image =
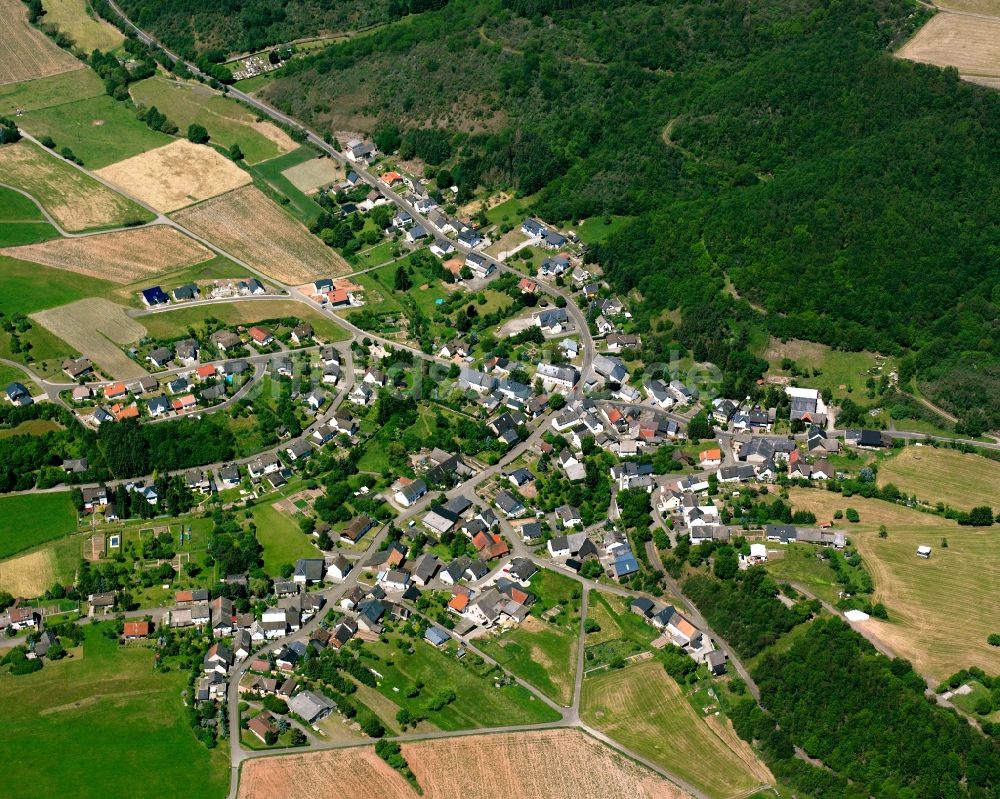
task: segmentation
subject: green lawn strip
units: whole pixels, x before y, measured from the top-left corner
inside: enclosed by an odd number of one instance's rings
[[[100,78],[91,69],[80,69],[43,78],[0,86],[0,115],[9,115],[19,109],[29,111],[82,99],[99,96],[105,94],[104,85]]]
[[[281,565],[295,562],[298,558],[319,556],[319,551],[310,542],[310,538],[303,534],[295,521],[289,516],[275,509],[272,504],[256,506],[253,510],[253,518],[257,528],[257,537],[264,549],[264,568],[271,575],[277,574]]]
[[[412,713],[424,716],[443,731],[493,726],[498,723],[509,724],[529,724],[557,720],[558,714],[517,684],[495,687],[493,677],[499,673],[486,663],[477,667],[473,662],[475,655],[468,654],[463,662],[456,658],[453,644],[442,651],[421,640],[412,641],[413,654],[409,654],[397,648],[395,641],[400,637],[394,633],[389,635],[390,643],[377,642],[364,645],[380,657],[368,664],[382,675],[377,686],[378,691],[401,707],[405,707]],[[428,706],[439,693],[448,690],[454,691],[456,699],[437,710],[429,710]],[[406,696],[419,680],[424,686],[416,697]]]
[[[187,721],[181,695],[188,679],[185,671],[153,672],[153,653],[145,647],[120,647],[116,640],[102,636],[102,626],[87,626],[83,655],[46,663],[41,671],[25,676],[0,675],[0,700],[5,708],[9,729],[18,731],[6,740],[7,753],[21,763],[28,762],[42,751],[58,752],[42,768],[32,769],[31,779],[11,779],[2,792],[9,799],[34,799],[39,796],[71,796],[75,799],[104,799],[110,796],[141,796],[145,799],[174,799],[180,784],[187,799],[217,799],[225,794],[229,780],[229,755],[225,746],[209,752],[195,737]]]
[[[0,224],[0,247],[11,247],[37,243],[59,238],[59,232],[47,222],[5,222]]]
[[[592,217],[584,221],[581,225],[575,226],[569,225],[577,235],[581,241],[587,244],[600,243],[629,223],[633,217],[627,216],[613,216],[608,219],[601,217]]]
[[[58,150],[68,146],[89,170],[97,169],[171,142],[172,138],[150,128],[136,117],[128,107],[106,95],[97,96],[27,112],[17,121],[25,130],[37,137],[48,135],[55,140]]]
[[[68,491],[39,494],[25,494],[0,497],[0,557],[7,557],[51,540],[65,536],[76,530],[76,514]]]
[[[253,164],[280,156],[281,150],[277,144],[252,127],[256,117],[233,99],[215,93],[196,83],[187,83],[157,76],[130,85],[130,92],[135,102],[149,107],[154,106],[184,133],[191,124],[197,123],[205,127],[213,142],[227,149],[234,144],[239,144],[248,164]]]
[[[290,208],[295,216],[309,226],[323,210],[317,202],[300,190],[286,177],[282,174],[284,170],[315,158],[318,153],[311,148],[303,146],[291,152],[253,166],[250,171],[255,177],[263,180],[275,190],[286,196],[290,202]]]

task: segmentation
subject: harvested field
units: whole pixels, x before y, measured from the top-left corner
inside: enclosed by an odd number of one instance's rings
[[[222,249],[235,254],[257,270],[274,279],[289,284],[303,284],[318,277],[344,274],[352,271],[345,260],[308,231],[302,224],[293,219],[255,187],[244,187],[175,214],[177,221]]]
[[[84,64],[59,47],[28,22],[28,11],[25,5],[18,0],[0,0],[0,85],[44,77],[84,68]]]
[[[113,232],[80,238],[58,239],[43,243],[2,249],[1,254],[122,284],[131,283],[143,278],[210,260],[215,255],[202,245],[174,228],[162,224],[147,227]]]
[[[88,298],[59,307],[34,313],[31,317],[78,351],[91,359],[114,379],[133,379],[149,373],[133,361],[121,350],[120,346],[136,341],[146,334],[146,328],[127,315],[124,308],[107,300],[95,298]]]
[[[75,232],[95,228],[117,226],[136,220],[146,221],[152,218],[144,209],[57,157],[46,153],[43,149],[27,141],[0,147],[0,172],[3,176],[3,182],[21,189],[30,194],[46,209],[65,230]]]
[[[88,54],[95,49],[110,51],[123,44],[124,37],[118,30],[95,14],[88,14],[88,5],[86,0],[44,0],[43,7],[46,13],[44,22],[57,24],[60,30],[72,36],[78,47]]]
[[[744,794],[756,786],[774,783],[771,774],[746,743],[736,736],[727,720],[715,719],[712,724],[695,711],[674,680],[667,675],[659,661],[650,661],[619,671],[608,672],[585,681],[581,709],[583,719],[610,737],[668,770],[713,797],[731,797]]]
[[[549,730],[511,734],[485,735],[402,744],[403,751],[427,799],[452,799],[456,796],[474,794],[480,799],[506,799],[512,795],[528,799],[678,799],[687,796],[672,784],[628,760],[577,730]],[[378,758],[370,747],[252,760],[244,765],[239,792],[240,799],[264,799],[277,794],[289,799],[306,799],[315,796],[378,796],[387,799],[409,799],[417,795],[404,779]]]
[[[285,170],[281,173],[298,189],[308,194],[314,192],[318,189],[339,179],[342,172],[335,160],[328,158],[317,158],[295,165]]]
[[[966,511],[977,505],[988,504],[1000,496],[1000,463],[981,456],[942,448],[909,446],[880,463],[878,475],[879,486],[891,483],[906,493],[931,504],[942,502],[955,508]]]
[[[940,12],[925,25],[896,53],[899,57],[914,61],[942,66],[954,66],[962,75],[987,76],[1000,76],[1000,19],[993,19]]]
[[[56,582],[50,552],[44,548],[22,556],[0,562],[0,591],[5,591],[16,597],[35,597],[41,595]]]
[[[170,212],[250,183],[251,176],[211,147],[192,143],[186,140],[177,140],[171,143],[118,162],[96,171],[100,176],[162,212]]]

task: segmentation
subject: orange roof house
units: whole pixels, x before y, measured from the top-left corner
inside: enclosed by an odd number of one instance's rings
[[[701,462],[720,461],[722,457],[721,450],[717,448],[705,450],[699,453],[699,459]]]
[[[469,596],[465,594],[456,594],[448,603],[449,608],[460,614],[464,612],[470,601]]]
[[[273,341],[273,335],[267,330],[259,326],[255,326],[250,328],[249,332],[251,337],[256,343],[263,344],[267,344]]]
[[[132,419],[140,417],[139,410],[135,403],[126,407],[119,404],[113,405],[110,410],[115,419],[119,421],[126,419]]]
[[[203,380],[214,376],[216,372],[215,368],[209,365],[199,366],[196,371],[196,375]]]
[[[104,387],[104,392],[106,399],[113,399],[124,396],[128,393],[126,387],[123,383],[116,383]]]
[[[402,182],[403,180],[402,176],[397,171],[387,171],[382,176],[382,180],[387,184],[391,186],[398,182]]]
[[[150,631],[150,622],[142,621],[140,622],[125,622],[123,634],[126,639],[144,638],[148,636]]]
[[[195,406],[196,404],[196,398],[191,394],[189,394],[172,400],[171,405],[175,411],[186,410]]]

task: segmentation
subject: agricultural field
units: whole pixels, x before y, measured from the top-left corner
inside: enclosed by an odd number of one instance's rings
[[[282,130],[269,121],[258,121],[256,116],[236,102],[201,84],[156,76],[131,85],[130,92],[136,105],[155,106],[182,131],[186,131],[189,125],[195,123],[203,125],[209,133],[212,142],[227,148],[238,143],[248,163],[252,164],[272,158],[295,149],[298,145]]]
[[[290,152],[257,165],[251,170],[256,178],[265,182],[274,190],[285,196],[289,201],[288,209],[301,220],[307,224],[311,224],[323,210],[311,196],[307,196],[306,190],[296,185],[285,173],[304,164],[317,162],[317,151],[307,146],[302,146]]]
[[[35,79],[84,68],[84,64],[60,48],[40,31],[29,24],[27,7],[18,0],[0,0],[0,50],[5,54],[0,63],[0,85]]]
[[[97,170],[108,165],[169,143],[171,139],[167,135],[151,129],[123,104],[104,94],[96,96],[26,112],[18,120],[20,126],[37,138],[47,135],[55,140],[58,149],[68,146],[89,170]]]
[[[195,265],[213,259],[213,253],[198,242],[169,226],[155,225],[77,238],[68,238],[37,244],[0,250],[4,254],[15,258],[122,284],[135,282],[137,278],[151,277],[167,271]]]
[[[918,62],[933,64],[942,67],[953,66],[963,75],[994,77],[1000,76],[1000,19],[993,19],[940,12],[930,19],[897,53],[899,57]]]
[[[514,674],[530,683],[552,699],[565,706],[572,704],[579,634],[579,588],[574,581],[550,571],[542,569],[532,577],[529,590],[539,598],[526,620],[509,631],[479,639],[478,644],[481,649]],[[551,621],[543,620],[538,616],[558,604],[563,610]]]
[[[138,221],[144,222],[153,219],[151,214],[130,200],[98,182],[62,159],[27,141],[0,147],[0,172],[3,176],[3,182],[27,192],[39,202],[65,230],[73,232],[119,226]]]
[[[76,513],[68,492],[11,495],[0,497],[0,518],[4,521],[0,527],[0,558],[5,558],[76,531]]]
[[[60,235],[53,226],[46,221],[42,213],[32,200],[16,191],[0,186],[0,247],[35,243],[56,238]]]
[[[269,574],[278,574],[282,564],[294,564],[299,557],[317,557],[320,551],[311,543],[312,538],[303,534],[296,521],[290,516],[275,509],[272,504],[254,506],[253,519],[257,527],[257,537],[263,547],[264,569]]]
[[[738,737],[726,718],[712,715],[704,716],[697,712],[659,662],[654,660],[620,670],[606,673],[585,682],[581,706],[581,716],[586,722],[633,751],[659,764],[685,781],[717,799],[740,796],[757,786],[773,783],[773,777],[747,744]]]
[[[770,373],[777,375],[791,375],[780,368],[782,360],[789,357],[802,374],[795,378],[798,385],[811,388],[830,388],[835,397],[844,397],[853,392],[863,397],[869,376],[878,381],[882,374],[887,374],[895,368],[894,360],[869,352],[852,352],[835,350],[826,345],[794,339],[783,341],[772,336],[760,356],[770,363]],[[820,374],[813,376],[813,370],[818,370]]]
[[[283,175],[297,188],[301,191],[308,194],[314,192],[320,188],[343,178],[341,167],[332,158],[313,158],[313,159],[297,164],[282,171]]]
[[[941,517],[873,499],[854,497],[847,499],[825,491],[799,489],[789,492],[792,508],[811,510],[820,518],[830,516],[834,509],[850,506],[859,511],[860,523],[848,526],[850,535],[875,583],[874,601],[886,604],[890,621],[871,620],[860,625],[895,653],[912,661],[919,672],[940,680],[962,668],[974,665],[995,671],[996,651],[985,642],[988,635],[996,631],[995,603],[988,602],[1000,580],[1000,555],[995,528],[962,527]],[[930,545],[933,551],[930,559],[918,558],[915,553],[918,545]],[[884,524],[888,531],[887,539],[878,538],[878,527]],[[947,539],[947,547],[941,547],[942,539]]]
[[[87,298],[66,305],[32,314],[31,318],[40,323],[52,333],[92,360],[113,378],[130,379],[144,376],[149,373],[124,353],[120,347],[138,340],[146,334],[146,328],[127,315],[123,307],[104,299],[96,298]]]
[[[321,276],[332,277],[351,271],[345,260],[308,231],[302,224],[293,219],[255,187],[244,187],[175,214],[177,221],[225,251],[237,253],[242,260],[271,278],[289,284],[302,284]]]
[[[480,799],[506,799],[512,795],[526,799],[604,799],[612,795],[640,799],[680,799],[686,795],[670,783],[621,756],[609,748],[576,730],[544,730],[512,734],[480,735],[403,744],[401,748],[427,799],[452,799],[456,796],[474,795]],[[354,747],[349,749],[250,760],[243,767],[238,799],[268,799],[276,794],[287,799],[310,799],[318,793],[333,796],[378,796],[387,799],[412,799],[418,795],[403,778],[375,755],[372,747]]]
[[[46,13],[42,21],[47,24],[56,24],[62,32],[70,35],[81,50],[86,53],[90,53],[95,49],[111,52],[124,42],[124,36],[114,27],[90,11],[86,0],[44,0],[43,7]]]
[[[27,314],[47,308],[66,304],[85,297],[102,295],[113,288],[113,284],[92,278],[10,258],[0,254],[0,267],[5,289],[0,295],[0,312],[10,315],[17,313]]]
[[[56,583],[67,585],[74,580],[80,560],[80,536],[67,536],[54,540],[35,550],[0,561],[0,589],[8,592],[17,597],[38,597]]]
[[[4,85],[0,85],[0,115],[13,115],[17,110],[29,111],[104,94],[103,82],[91,69],[80,69],[43,78]]]
[[[207,306],[177,307],[173,309],[143,314],[139,318],[153,337],[168,337],[188,328],[200,326],[208,318],[214,318],[231,325],[249,325],[263,320],[287,317],[296,317],[313,325],[316,336],[327,342],[346,340],[349,336],[345,329],[306,304],[289,300],[261,300],[213,304]]]
[[[102,634],[103,626],[87,626],[82,652],[78,650],[62,661],[46,663],[42,670],[26,676],[0,676],[0,700],[7,711],[10,727],[19,731],[6,743],[9,755],[24,763],[42,751],[59,752],[41,769],[34,769],[30,780],[10,779],[3,792],[10,799],[32,799],[38,796],[72,796],[78,799],[103,799],[108,796],[134,796],[139,782],[147,799],[166,799],[177,795],[177,785],[184,785],[184,796],[193,799],[216,799],[225,795],[229,777],[229,756],[225,746],[209,751],[193,736],[180,695],[188,678],[182,669],[160,674],[152,670],[153,653],[145,647],[124,648]]]
[[[161,212],[171,212],[250,183],[250,176],[231,161],[209,146],[193,144],[185,139],[180,139],[97,170],[96,174]]]
[[[944,448],[908,446],[880,463],[878,474],[878,485],[893,484],[906,494],[916,496],[918,500],[932,504],[942,502],[954,508],[966,511],[1000,497],[1000,463],[981,456]]]

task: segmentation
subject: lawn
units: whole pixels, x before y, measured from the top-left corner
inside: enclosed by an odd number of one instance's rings
[[[779,582],[789,582],[799,584],[819,598],[833,604],[838,601],[841,588],[829,563],[821,557],[819,548],[806,544],[791,544],[783,548],[783,557],[775,557],[775,553],[770,553],[765,569]]]
[[[583,243],[590,244],[602,242],[614,233],[622,229],[634,217],[626,216],[613,216],[609,218],[595,217],[587,219],[581,224],[576,226],[569,225]]]
[[[232,325],[247,325],[266,319],[286,317],[296,317],[313,325],[317,336],[329,342],[346,340],[349,336],[346,330],[328,317],[306,304],[288,300],[255,300],[251,302],[220,303],[208,306],[180,307],[173,310],[138,317],[151,336],[167,338],[183,333],[188,327],[198,327],[208,318],[215,318]]]
[[[305,557],[319,557],[319,551],[311,542],[311,538],[303,534],[295,521],[287,515],[275,509],[272,504],[256,506],[253,510],[253,519],[257,528],[257,537],[264,549],[263,555],[265,571],[271,575],[277,575],[283,564],[294,564],[297,559]]]
[[[95,49],[112,52],[124,42],[124,36],[110,24],[104,21],[89,9],[89,4],[84,0],[44,0],[43,7],[46,12],[42,22],[48,24],[56,24],[62,32],[70,35],[81,50],[89,54]]]
[[[389,634],[390,644],[379,642],[363,644],[365,648],[377,654],[381,660],[372,663],[372,668],[383,675],[377,687],[379,692],[396,704],[424,716],[443,731],[493,726],[497,724],[531,724],[558,720],[558,714],[516,683],[497,688],[493,682],[497,674],[490,665],[474,663],[475,655],[468,654],[462,662],[456,659],[454,643],[442,651],[421,640],[412,641],[413,654],[408,654],[396,646],[397,633]],[[428,705],[439,693],[446,690],[454,691],[456,699],[437,710],[429,710]],[[415,698],[406,696],[419,680],[425,686]]]
[[[365,269],[384,264],[393,260],[393,251],[395,244],[392,240],[386,240],[364,251],[360,251],[353,257],[360,269]]]
[[[46,666],[30,676],[0,676],[0,699],[7,713],[7,754],[17,763],[3,791],[7,799],[33,799],[40,796],[58,796],[76,799],[104,799],[111,796],[173,799],[182,785],[185,799],[219,799],[225,795],[229,781],[229,756],[225,745],[210,752],[193,736],[180,695],[187,683],[187,671],[153,672],[153,653],[145,647],[124,648],[101,634],[102,627],[88,625],[82,654]],[[48,751],[43,768],[27,767]]]
[[[633,751],[655,762],[712,797],[730,797],[745,793],[757,786],[773,782],[773,778],[745,742],[738,738],[725,717],[710,715],[703,718],[683,695],[677,683],[668,676],[659,662],[654,660],[620,670],[607,672],[584,683],[580,715],[586,722]]]
[[[792,372],[780,369],[783,358],[791,359],[802,374],[795,378],[800,386],[814,388],[830,388],[835,397],[853,396],[859,401],[864,400],[867,380],[872,376],[876,381],[896,368],[892,358],[886,358],[867,351],[855,352],[835,350],[825,345],[793,339],[784,342],[772,336],[761,356],[769,362],[771,374],[788,375]]]
[[[6,115],[14,113],[16,109],[28,111],[104,94],[104,85],[100,78],[90,69],[78,69],[72,71],[33,80],[9,84],[0,86],[0,114]]]
[[[97,169],[171,142],[171,137],[150,128],[122,103],[104,94],[97,96],[27,112],[19,120],[19,124],[26,130],[37,137],[48,135],[54,139],[58,150],[68,146],[89,170]]]
[[[262,123],[259,130],[255,115],[231,99],[194,82],[185,82],[156,76],[131,85],[130,92],[136,104],[155,106],[184,133],[193,122],[206,127],[212,142],[227,148],[238,142],[248,164],[253,164],[277,157],[294,144],[287,136],[269,123]],[[284,146],[279,145],[274,139],[282,141]],[[262,130],[272,134],[270,139]]]
[[[968,510],[977,505],[995,503],[1000,495],[1000,463],[978,455],[943,448],[908,446],[880,463],[878,475],[879,486],[891,483],[904,492],[932,505],[940,501],[957,509]]]
[[[552,699],[565,706],[572,704],[579,631],[579,586],[575,581],[547,570],[541,570],[532,579],[529,591],[539,597],[529,617],[521,624],[507,632],[480,639],[479,644],[481,649],[514,674],[530,683]],[[552,621],[544,621],[540,617],[545,611],[558,605],[563,609]]]
[[[317,156],[317,152],[309,147],[303,146],[293,151],[254,166],[251,170],[252,174],[268,183],[273,189],[288,197],[292,212],[308,225],[319,216],[323,209],[318,203],[293,185],[289,179],[282,174],[284,170],[310,160]]]
[[[13,495],[0,497],[0,549],[0,558],[4,558],[73,532],[76,527],[76,514],[68,491],[54,493]]]
[[[854,507],[860,513],[860,523],[848,526],[850,534],[875,582],[874,601],[886,604],[890,622],[872,620],[862,623],[897,655],[910,659],[919,671],[939,681],[960,669],[975,665],[991,673],[996,671],[997,651],[985,642],[988,635],[998,630],[995,602],[990,601],[1000,583],[1000,550],[995,529],[962,527],[941,517],[878,500],[853,497],[847,499],[827,491],[799,489],[789,493],[792,508],[812,510],[820,517],[829,517],[836,508]],[[916,556],[917,545],[932,546],[932,556],[927,560]],[[887,539],[880,538],[877,531],[883,523],[887,528]],[[941,547],[942,539],[947,539],[948,547]]]

